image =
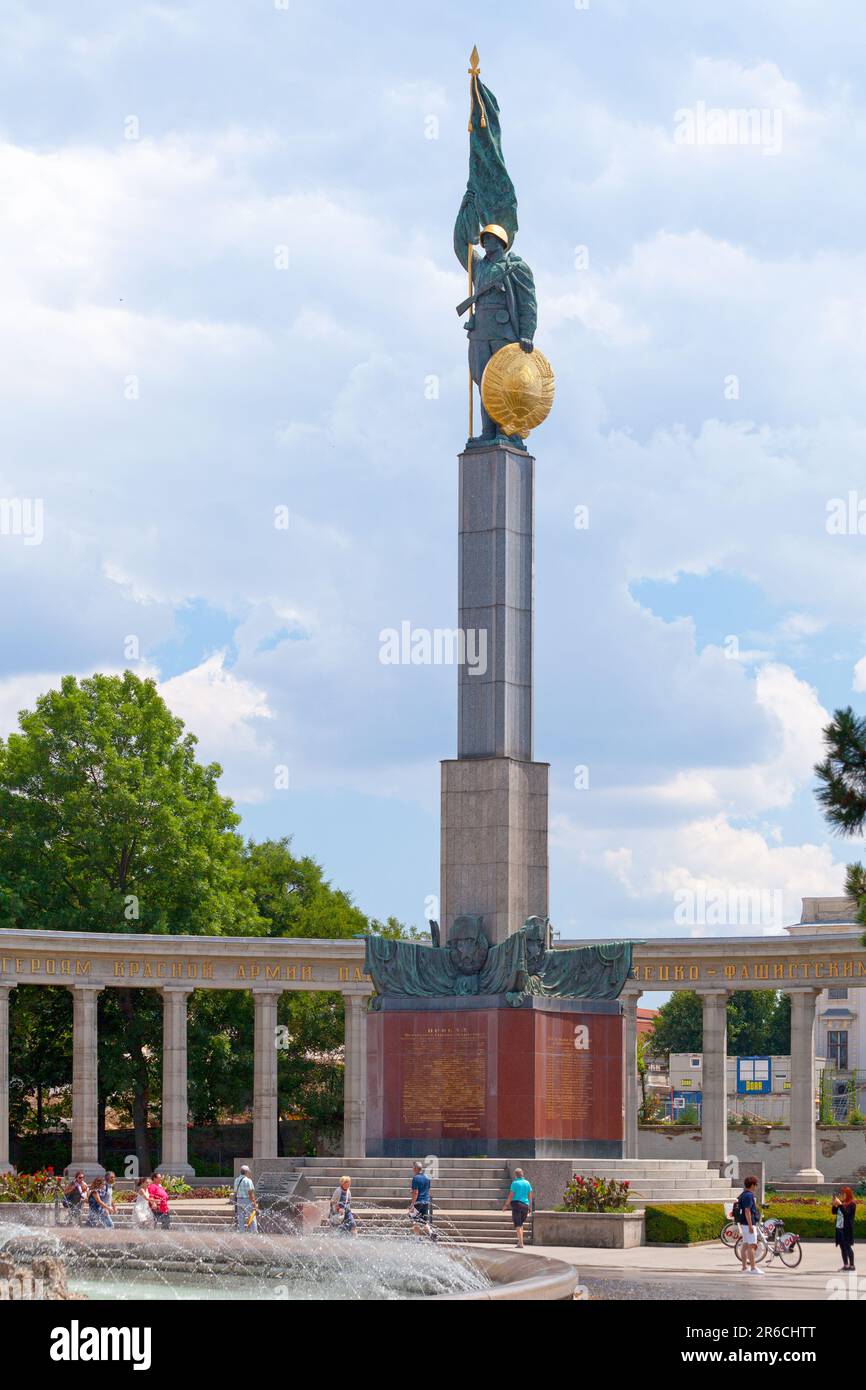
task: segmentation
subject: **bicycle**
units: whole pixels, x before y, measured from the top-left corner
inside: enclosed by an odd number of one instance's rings
[[[732,1220],[726,1220],[721,1229],[719,1237],[722,1244],[727,1248],[733,1248],[740,1237],[740,1229],[738,1224]]]
[[[769,1218],[758,1223],[758,1233],[755,1251],[755,1262],[759,1263],[769,1256],[770,1263],[774,1257],[778,1257],[785,1266],[792,1269],[798,1267],[801,1262],[803,1253],[799,1234],[784,1231],[784,1221],[780,1218]],[[743,1240],[741,1235],[734,1247],[737,1258],[742,1259]]]

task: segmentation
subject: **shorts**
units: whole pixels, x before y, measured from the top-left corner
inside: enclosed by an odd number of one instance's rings
[[[511,1208],[512,1220],[515,1228],[519,1228],[523,1226],[529,1214],[529,1204],[516,1201],[511,1201]]]
[[[422,1221],[428,1221],[430,1212],[430,1203],[427,1201],[423,1202],[416,1202],[412,1210],[412,1216]]]
[[[755,1227],[750,1230],[747,1224],[741,1222],[740,1227],[741,1236],[745,1245],[757,1245],[757,1231]]]

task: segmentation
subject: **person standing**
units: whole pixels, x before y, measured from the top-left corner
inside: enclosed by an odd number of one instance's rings
[[[756,1267],[755,1255],[757,1246],[758,1208],[754,1190],[757,1185],[757,1177],[747,1176],[744,1182],[744,1188],[736,1202],[736,1219],[740,1227],[742,1272],[758,1274],[764,1273]]]
[[[516,1232],[518,1247],[524,1248],[524,1225],[532,1209],[533,1199],[533,1190],[531,1184],[524,1176],[522,1168],[515,1168],[508,1195],[502,1209],[510,1205],[513,1224]]]
[[[234,1189],[236,1208],[236,1221],[238,1230],[246,1232],[258,1233],[257,1218],[257,1199],[249,1165],[243,1165],[235,1182]]]
[[[357,1237],[357,1225],[351,1207],[351,1178],[347,1175],[341,1177],[339,1185],[333,1192],[330,1204],[331,1212],[331,1223],[339,1229]]]
[[[168,1194],[161,1181],[160,1173],[153,1173],[148,1186],[148,1196],[156,1225],[162,1229],[166,1230],[170,1229],[170,1212],[168,1198]]]
[[[432,1224],[431,1178],[424,1172],[423,1164],[419,1161],[415,1161],[413,1167],[409,1213],[413,1221],[413,1228],[417,1234],[425,1233],[430,1239],[437,1239]]]
[[[854,1224],[856,1212],[856,1203],[852,1189],[846,1185],[833,1199],[832,1206],[835,1222],[835,1244],[841,1248],[843,1262],[842,1271],[854,1270]]]

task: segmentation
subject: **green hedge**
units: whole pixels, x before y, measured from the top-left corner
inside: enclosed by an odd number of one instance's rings
[[[660,1205],[646,1204],[646,1243],[683,1244],[700,1242],[718,1238],[726,1218],[723,1203],[675,1203]]]
[[[831,1200],[828,1195],[815,1198],[808,1198],[791,1201],[774,1197],[769,1198],[764,1208],[764,1216],[779,1217],[784,1221],[786,1230],[799,1234],[803,1240],[826,1239],[831,1241],[835,1239],[834,1217],[831,1211]],[[866,1202],[858,1201],[855,1223],[855,1239],[866,1240]]]
[[[664,1205],[646,1204],[646,1243],[687,1244],[717,1239],[726,1218],[724,1206],[720,1203],[678,1203]],[[835,1232],[829,1197],[810,1197],[788,1202],[782,1198],[770,1198],[764,1208],[764,1216],[780,1217],[784,1221],[786,1230],[799,1234],[803,1240],[834,1239]],[[859,1202],[855,1222],[855,1239],[866,1240],[866,1202]]]

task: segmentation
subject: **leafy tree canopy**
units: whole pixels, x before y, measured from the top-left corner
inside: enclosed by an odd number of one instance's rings
[[[774,991],[738,991],[730,996],[727,1007],[728,1054],[734,1056],[763,1055],[787,1055],[790,1051],[790,1000],[787,994]],[[648,1049],[653,1056],[702,1051],[703,1031],[702,1005],[700,995],[692,991],[676,991],[660,1009],[648,1041]]]
[[[184,934],[351,937],[371,930],[395,937],[407,934],[398,921],[370,922],[348,894],[331,886],[315,859],[293,855],[289,838],[243,844],[232,802],[218,792],[219,766],[196,761],[196,739],[168,709],[153,683],[127,671],[121,676],[68,677],[19,716],[19,731],[0,743],[0,928]],[[158,991],[109,989],[99,999],[99,1103],[132,1118],[141,1167],[149,1168],[148,1126],[158,1112],[161,1083],[162,1009]],[[245,991],[196,991],[189,1005],[189,1085],[192,1116],[203,1123],[248,1109],[252,1091],[252,1000]],[[280,1085],[292,1111],[323,1127],[339,1124],[342,1107],[343,1006],[340,994],[285,992],[278,1014],[287,1029],[287,1044],[279,1056]],[[66,990],[33,987],[17,991],[12,1013],[11,1052],[16,1118],[29,1119],[29,1097],[68,1083],[71,1076],[71,1000]]]

